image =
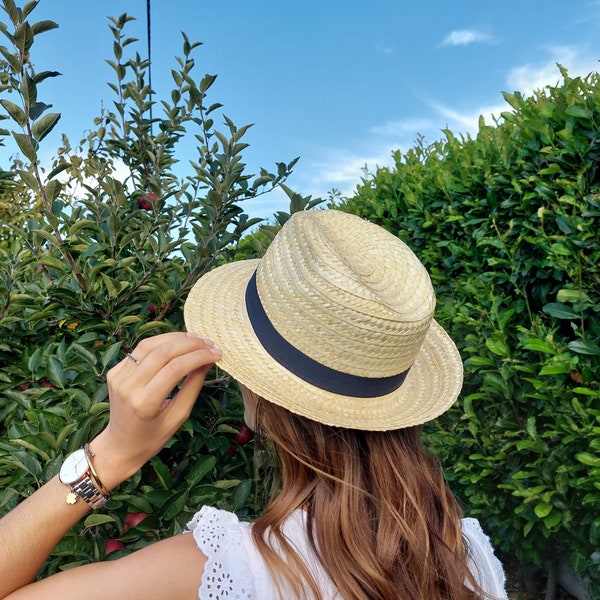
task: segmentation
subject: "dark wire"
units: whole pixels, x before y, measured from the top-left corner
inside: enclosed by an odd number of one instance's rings
[[[147,10],[147,42],[148,64],[148,82],[150,90],[149,98],[150,98],[149,112],[150,120],[150,131],[151,137],[153,134],[152,97],[152,73],[151,50],[151,0],[147,0],[146,4]]]

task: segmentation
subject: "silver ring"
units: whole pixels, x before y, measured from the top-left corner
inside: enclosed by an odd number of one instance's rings
[[[126,357],[130,360],[137,365],[141,364],[140,363],[140,361],[134,357],[131,353],[127,353]]]

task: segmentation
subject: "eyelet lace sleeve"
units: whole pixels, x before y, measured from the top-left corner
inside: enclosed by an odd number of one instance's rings
[[[247,553],[243,543],[247,533],[246,524],[240,522],[233,513],[205,506],[194,517],[188,524],[188,530],[191,531],[198,547],[207,558],[198,594],[199,600],[252,600],[257,598],[255,591],[252,572],[249,565]]]
[[[470,569],[480,586],[494,599],[504,600],[508,598],[505,588],[505,574],[500,560],[495,556],[493,548],[489,538],[483,531],[478,520],[474,518],[463,518],[462,523],[462,530],[468,544],[470,555]]]

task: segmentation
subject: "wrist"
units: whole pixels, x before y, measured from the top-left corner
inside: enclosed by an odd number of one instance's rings
[[[93,456],[93,466],[96,477],[107,490],[111,491],[124,481],[130,478],[139,470],[140,466],[132,462],[125,461],[121,454],[115,451],[114,445],[110,443],[104,431],[88,444],[89,451]]]
[[[66,457],[60,469],[59,476],[59,480],[71,490],[65,495],[65,503],[73,505],[80,499],[84,501],[90,506],[95,509],[103,507],[106,503],[110,492],[99,482],[92,464],[92,456],[86,444],[86,446],[77,450]]]

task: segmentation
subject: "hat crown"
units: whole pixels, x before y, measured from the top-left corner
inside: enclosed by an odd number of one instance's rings
[[[435,296],[428,273],[409,247],[398,238],[379,227],[355,216],[335,211],[312,211],[294,214],[274,239],[257,268],[256,279],[258,294],[267,316],[278,333],[299,351],[331,369],[363,377],[387,377],[399,374],[410,368],[421,347],[432,320],[435,307]]]

